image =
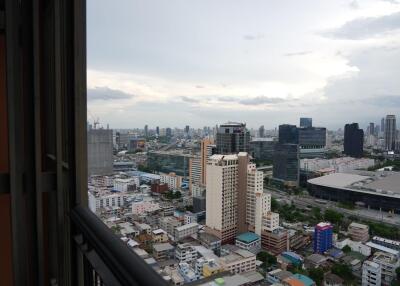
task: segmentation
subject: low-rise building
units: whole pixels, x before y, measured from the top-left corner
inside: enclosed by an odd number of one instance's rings
[[[342,278],[335,274],[331,273],[327,273],[324,275],[323,286],[342,286],[344,285],[344,281]]]
[[[240,248],[247,250],[255,254],[256,254],[260,251],[261,247],[261,237],[256,234],[251,232],[247,232],[237,236],[234,244]]]
[[[166,232],[162,229],[157,229],[152,231],[152,235],[153,243],[161,243],[168,242],[168,236]]]
[[[262,248],[267,250],[273,254],[276,255],[288,250],[289,243],[288,239],[289,239],[287,230],[286,230],[282,228],[278,228],[271,232],[267,231],[263,231],[261,237]]]
[[[132,214],[137,215],[143,214],[144,213],[158,211],[160,208],[158,203],[151,200],[144,200],[146,201],[133,202],[132,205]]]
[[[282,281],[282,284],[286,286],[315,286],[316,284],[310,277],[300,274],[295,274],[292,276],[287,278]]]
[[[140,185],[139,178],[140,177],[134,176],[136,177],[126,178],[127,179],[121,178],[117,178],[114,180],[114,184],[113,189],[117,191],[122,192],[134,191]]]
[[[320,254],[315,253],[306,257],[304,261],[305,267],[308,269],[317,268],[325,266],[327,262],[327,258],[324,256]]]
[[[153,245],[153,254],[154,258],[158,261],[162,261],[166,260],[171,259],[174,257],[174,248],[171,244],[167,243],[158,243]]]
[[[178,270],[180,274],[184,279],[185,283],[188,283],[193,282],[199,279],[199,277],[195,272],[190,266],[188,263],[186,263],[182,262],[184,263],[179,263]]]
[[[174,236],[173,236],[175,241],[179,241],[185,238],[195,234],[198,232],[199,227],[198,223],[189,223],[191,224],[180,225],[182,226],[175,227],[174,232]]]
[[[214,235],[206,232],[200,232],[198,236],[198,239],[201,244],[207,248],[211,250],[217,255],[221,254],[220,253],[221,247],[221,239]]]
[[[191,263],[198,258],[198,254],[196,248],[194,248],[191,244],[187,243],[183,243],[185,244],[178,244],[175,250],[175,258],[180,262]]]
[[[220,257],[219,262],[224,270],[226,271],[230,271],[232,273],[240,273],[244,272],[255,271],[256,269],[256,256],[255,254],[243,249],[239,249],[232,252],[227,255]]]
[[[371,254],[371,247],[368,246],[359,241],[354,241],[350,239],[346,238],[346,239],[338,241],[334,241],[336,242],[334,244],[336,248],[343,249],[343,247],[348,246],[349,246],[352,251],[361,253],[362,255],[366,256],[370,256]]]
[[[381,267],[379,264],[368,260],[363,263],[362,272],[362,285],[365,286],[377,286],[381,285]]]
[[[367,225],[361,224],[354,222],[352,222],[348,227],[348,233],[352,239],[353,240],[355,241],[366,242],[369,240],[369,226]]]
[[[182,225],[182,222],[176,219],[176,218],[172,216],[168,216],[166,217],[161,217],[159,220],[159,227],[165,231],[170,235],[173,236],[175,228]]]
[[[280,283],[287,278],[293,276],[293,273],[289,272],[290,271],[283,270],[278,268],[267,273],[266,278],[267,281],[272,284],[279,283]]]
[[[400,241],[391,240],[389,239],[377,236],[375,236],[372,238],[372,242],[373,242],[380,245],[396,250],[400,251]]]
[[[381,252],[376,252],[373,257],[372,261],[380,265],[381,269],[381,285],[385,286],[390,285],[396,276],[396,270],[400,265],[400,260],[395,256],[389,253]]]

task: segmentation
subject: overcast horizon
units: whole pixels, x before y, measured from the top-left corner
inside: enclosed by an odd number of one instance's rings
[[[111,128],[143,128],[145,124],[151,126],[170,127],[190,125],[196,129],[232,121],[246,122],[249,128],[257,128],[262,124],[267,129],[273,129],[280,124],[299,124],[299,117],[312,117],[315,126],[324,126],[331,130],[343,129],[345,123],[358,122],[363,129],[369,122],[380,123],[380,119],[387,114],[400,115],[400,82],[399,77],[400,55],[400,1],[393,0],[269,1],[262,0],[246,1],[193,0],[145,1],[123,0],[117,2],[102,0],[88,0],[87,5],[88,121],[98,117],[103,126],[109,124]]]

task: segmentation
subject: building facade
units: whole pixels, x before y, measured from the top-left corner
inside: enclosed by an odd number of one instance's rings
[[[333,228],[333,227],[330,223],[322,222],[315,226],[314,234],[313,239],[313,247],[314,253],[320,253],[322,254],[329,249],[332,248]]]
[[[363,130],[359,128],[358,123],[354,123],[350,124],[346,124],[345,126],[344,133],[344,154],[345,154],[351,157],[355,157],[358,158],[363,156],[364,131]]]
[[[288,144],[276,143],[275,146],[275,150],[273,158],[273,178],[280,181],[290,185],[298,186],[299,180],[299,144]]]
[[[87,142],[88,164],[88,175],[109,175],[113,173],[113,131],[110,129],[94,129],[90,128],[87,132]]]
[[[394,151],[396,146],[395,147],[397,136],[396,119],[395,115],[388,115],[386,116],[385,125],[385,130],[384,134],[385,142],[385,146],[386,150],[390,151]]]
[[[216,146],[218,154],[232,154],[242,152],[248,152],[249,150],[250,134],[246,127],[246,124],[240,123],[229,122],[219,126],[217,133],[216,140]]]

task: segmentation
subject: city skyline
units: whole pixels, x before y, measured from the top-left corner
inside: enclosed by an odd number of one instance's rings
[[[160,125],[160,116],[166,126],[181,126],[183,121],[192,126],[211,126],[228,121],[245,121],[249,127],[257,128],[261,125],[271,128],[283,123],[298,123],[298,117],[316,117],[315,126],[324,126],[330,129],[343,128],[344,122],[357,122],[363,127],[374,118],[378,119],[387,114],[396,114],[399,103],[400,88],[397,83],[396,73],[400,57],[399,29],[400,25],[400,5],[395,1],[371,1],[305,1],[292,3],[279,1],[256,1],[249,5],[243,2],[204,1],[200,3],[171,1],[167,4],[159,1],[122,1],[117,6],[106,2],[88,1],[88,104],[89,112],[114,128],[128,128],[132,126]]]

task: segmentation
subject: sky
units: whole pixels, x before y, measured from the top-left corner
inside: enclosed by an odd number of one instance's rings
[[[111,128],[132,128],[145,126],[176,127],[182,128],[186,125],[197,128],[219,124],[229,121],[245,122],[249,128],[258,128],[261,124],[270,129],[284,123],[299,124],[299,117],[312,117],[314,125],[334,129],[343,128],[345,123],[358,122],[362,128],[370,122],[379,123],[381,118],[387,114],[400,115],[400,0],[165,0],[87,0],[87,33],[88,121],[98,118],[103,125],[109,124]]]

